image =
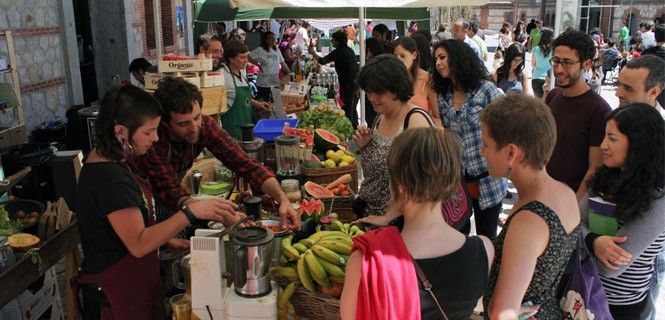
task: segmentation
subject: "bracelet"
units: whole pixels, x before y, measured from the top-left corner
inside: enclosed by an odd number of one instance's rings
[[[191,210],[187,205],[185,205],[182,207],[182,211],[190,224],[192,224],[198,220]]]

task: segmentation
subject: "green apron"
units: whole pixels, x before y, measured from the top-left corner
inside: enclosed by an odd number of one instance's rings
[[[233,105],[229,106],[229,110],[221,115],[220,116],[223,129],[227,131],[231,136],[237,140],[241,140],[241,132],[240,125],[252,123],[252,108],[251,103],[252,93],[250,85],[237,87],[236,78],[225,65],[225,70],[231,74],[233,79],[235,91],[236,94]]]

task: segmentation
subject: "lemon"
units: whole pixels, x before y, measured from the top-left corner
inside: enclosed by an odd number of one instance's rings
[[[334,153],[340,156],[344,156],[345,154],[346,153],[342,150],[338,150]]]
[[[339,163],[339,167],[342,167],[349,166],[349,163],[344,161],[343,161]]]
[[[326,154],[325,154],[328,159],[330,159],[334,156],[332,155],[335,155],[335,151],[331,150],[326,151]]]
[[[341,160],[343,162],[345,162],[349,164],[353,163],[355,160],[352,156],[346,155],[344,155]]]
[[[334,153],[330,159],[328,160],[332,160],[336,163],[340,163],[342,160],[343,156],[337,153]]]
[[[334,160],[330,159],[324,161],[324,166],[330,168],[332,168],[336,166],[336,162]]]
[[[324,167],[326,167],[326,162],[325,161],[321,161],[320,164]]]

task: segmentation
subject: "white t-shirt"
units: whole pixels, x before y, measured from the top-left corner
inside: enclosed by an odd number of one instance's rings
[[[271,49],[267,51],[262,47],[258,47],[253,50],[250,53],[251,58],[260,66],[260,72],[258,75],[256,84],[260,87],[280,87],[279,78],[279,72],[280,64],[285,61],[280,51],[280,50]]]
[[[296,33],[295,40],[296,47],[300,47],[303,52],[307,52],[307,43],[309,39],[307,31],[304,27],[300,27],[297,31]]]
[[[234,83],[234,77],[235,79],[235,84],[239,87],[248,86],[246,68],[240,69],[241,79],[239,79],[231,74],[228,67],[225,65],[220,69],[224,71],[225,81],[225,85],[227,89],[227,105],[232,106],[234,102],[236,94]]]

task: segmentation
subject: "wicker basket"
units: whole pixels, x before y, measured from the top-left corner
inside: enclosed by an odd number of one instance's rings
[[[325,295],[319,292],[312,293],[299,284],[290,300],[292,306],[296,314],[307,319],[318,320],[338,320],[341,318],[340,313],[340,300]],[[288,280],[280,278],[275,279],[279,286],[283,288],[288,284]]]
[[[336,196],[333,198],[327,198],[321,199],[325,206],[325,212],[333,212],[337,214],[339,219],[343,222],[346,223],[356,220],[357,218],[356,214],[353,211],[353,202],[356,196],[356,194],[351,190],[351,195],[347,196]],[[332,210],[330,210],[331,204],[332,206]]]
[[[326,185],[332,182],[341,176],[345,174],[351,174],[352,178],[349,188],[353,194],[358,192],[358,169],[357,162],[354,162],[348,166],[343,167],[327,168],[302,168],[302,174],[305,179],[316,183],[322,185]]]

